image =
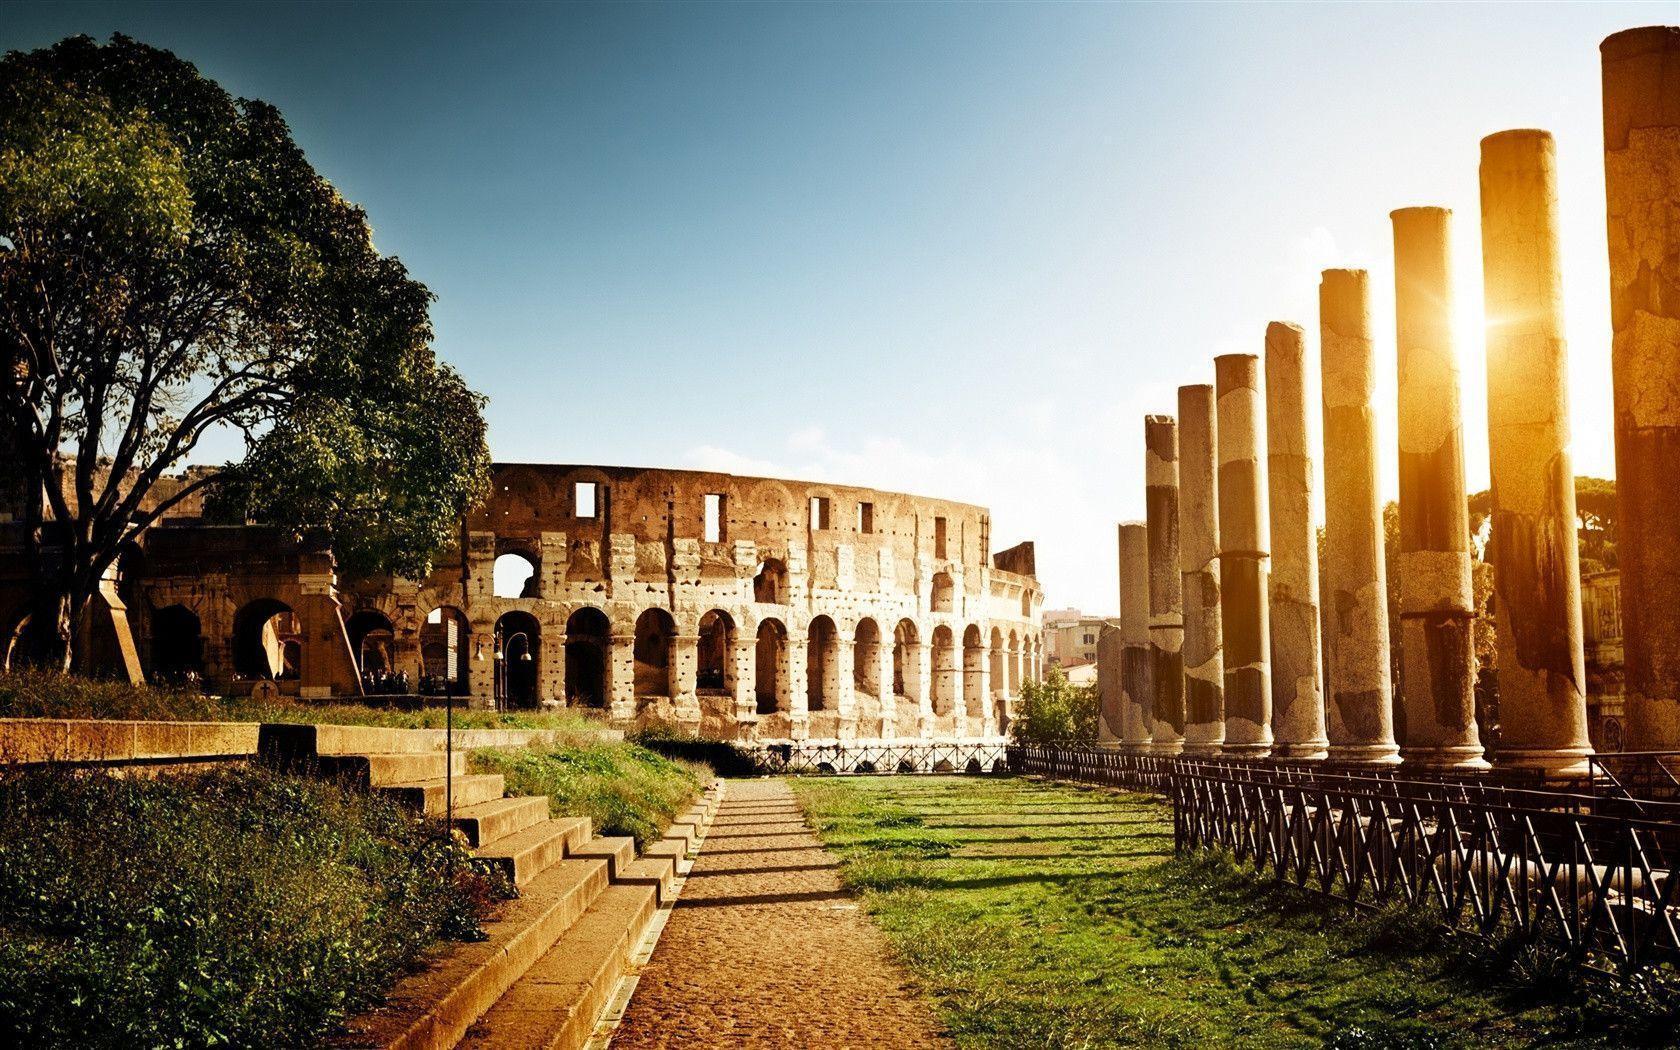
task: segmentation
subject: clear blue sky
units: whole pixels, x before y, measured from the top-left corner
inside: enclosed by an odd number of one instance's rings
[[[0,47],[32,49],[69,34],[124,32],[183,55],[235,93],[277,103],[316,167],[371,214],[378,242],[435,291],[438,349],[490,397],[491,443],[497,459],[709,467],[895,488],[991,505],[997,547],[1035,537],[1050,604],[1114,611],[1114,522],[1142,516],[1142,413],[1173,410],[1177,384],[1210,381],[1214,353],[1260,352],[1267,319],[1299,319],[1316,335],[1316,272],[1332,264],[1369,266],[1392,406],[1391,209],[1421,203],[1455,208],[1470,481],[1486,483],[1476,173],[1479,137],[1509,127],[1548,127],[1559,141],[1579,470],[1611,473],[1607,304],[1597,42],[1615,29],[1676,20],[1675,2],[1643,4],[1453,5],[747,5],[741,6],[8,4],[0,16]]]

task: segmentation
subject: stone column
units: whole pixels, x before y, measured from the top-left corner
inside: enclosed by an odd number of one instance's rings
[[[790,630],[783,652],[783,660],[786,666],[787,702],[791,738],[795,740],[805,740],[809,732],[808,664],[806,644],[796,642]]]
[[[1179,527],[1183,637],[1182,657],[1185,703],[1184,754],[1217,755],[1225,739],[1224,671],[1221,626],[1216,421],[1214,387],[1203,384],[1179,387]]]
[[[1121,730],[1120,744],[1123,749],[1135,753],[1146,753],[1150,748],[1153,725],[1149,598],[1150,570],[1147,525],[1133,520],[1119,525]]]
[[[890,634],[884,634],[876,649],[878,692],[880,700],[882,721],[881,738],[891,740],[897,735],[897,701],[894,687],[893,658],[894,643]]]
[[[1099,633],[1097,653],[1097,677],[1099,705],[1097,729],[1097,742],[1100,747],[1113,748],[1118,747],[1121,736],[1122,710],[1122,689],[1120,680],[1121,646],[1119,630],[1104,628]]]
[[[1362,270],[1324,270],[1320,288],[1322,377],[1326,494],[1326,575],[1328,602],[1324,616],[1329,665],[1326,709],[1330,761],[1360,764],[1392,764],[1399,761],[1392,725],[1390,656],[1382,521],[1373,402],[1375,365],[1369,318],[1367,273]]]
[[[1271,569],[1268,594],[1271,640],[1274,758],[1291,760],[1324,759],[1327,749],[1322,678],[1317,543],[1312,518],[1314,476],[1306,425],[1304,334],[1298,325],[1272,321],[1267,327],[1265,361],[1267,420],[1268,507],[1271,529]]]
[[[843,635],[836,638],[838,655],[832,678],[838,721],[837,735],[843,740],[855,739],[857,726],[856,705],[854,687],[855,665],[855,640]]]
[[[1680,458],[1680,176],[1680,27],[1652,26],[1619,32],[1602,42],[1604,137],[1613,338],[1612,348],[1621,579],[1629,750],[1654,750],[1680,748],[1680,488],[1674,481]]]
[[[610,635],[606,669],[608,701],[612,718],[616,720],[630,720],[636,716],[636,702],[634,690],[634,649],[635,635],[632,631],[624,633],[615,632]]]
[[[1225,753],[1247,757],[1266,757],[1271,751],[1273,742],[1268,591],[1269,525],[1263,465],[1262,432],[1263,393],[1259,357],[1247,354],[1228,354],[1215,358],[1218,401],[1219,529],[1225,688]]]
[[[1492,519],[1491,553],[1495,574],[1501,737],[1495,760],[1499,765],[1538,768],[1555,775],[1585,774],[1589,755],[1574,483],[1569,451],[1568,376],[1558,243],[1556,161],[1552,137],[1544,131],[1513,130],[1483,138],[1480,170],[1487,360]]]
[[[756,670],[756,639],[743,636],[739,629],[729,658],[733,661],[733,698],[735,710],[735,721],[738,726],[748,726],[757,722]]]
[[[1429,769],[1486,770],[1475,719],[1474,607],[1462,446],[1458,362],[1453,330],[1449,209],[1416,206],[1393,211],[1398,388],[1399,498],[1399,552],[1395,571],[1400,592],[1401,642],[1400,694],[1405,705],[1404,760]]]
[[[1155,415],[1145,417],[1147,538],[1149,546],[1149,632],[1153,720],[1150,753],[1173,756],[1182,752],[1185,721],[1182,652],[1183,633],[1181,560],[1179,554],[1178,471],[1176,422],[1173,416]]]

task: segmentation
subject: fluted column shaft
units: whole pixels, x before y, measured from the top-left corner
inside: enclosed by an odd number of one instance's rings
[[[1325,729],[1318,592],[1318,563],[1316,535],[1312,520],[1313,469],[1307,432],[1303,330],[1297,325],[1273,321],[1267,328],[1264,366],[1266,391],[1268,502],[1271,538],[1271,567],[1268,596],[1271,635],[1273,756],[1282,759],[1323,759],[1328,745]]]
[[[1152,415],[1145,418],[1146,454],[1146,509],[1149,552],[1149,627],[1153,722],[1150,753],[1174,756],[1182,751],[1185,720],[1182,654],[1183,629],[1178,524],[1178,443],[1176,422],[1173,416]]]
[[[1675,484],[1675,464],[1680,461],[1680,44],[1680,27],[1647,27],[1616,33],[1602,43],[1605,166],[1613,339],[1612,347],[1618,504],[1618,554],[1621,576],[1629,750],[1680,748],[1680,487]]]
[[[1327,726],[1331,761],[1367,764],[1392,764],[1399,760],[1392,727],[1390,659],[1382,521],[1373,399],[1375,364],[1370,328],[1367,273],[1362,270],[1324,270],[1320,288],[1321,339],[1326,493],[1326,578],[1328,603],[1323,616],[1328,654]]]
[[[1491,556],[1494,566],[1501,737],[1494,759],[1499,765],[1538,768],[1556,776],[1587,773],[1588,741],[1575,491],[1569,446],[1568,368],[1560,265],[1555,147],[1548,132],[1515,129],[1482,139],[1480,167],[1492,518]]]
[[[1393,569],[1400,591],[1401,643],[1400,691],[1405,719],[1402,756],[1406,762],[1433,768],[1469,770],[1487,768],[1475,720],[1474,612],[1459,389],[1460,372],[1453,331],[1449,209],[1417,206],[1393,211],[1398,388],[1399,483],[1399,556]]]
[[[1263,394],[1259,359],[1256,355],[1230,354],[1215,358],[1217,397],[1219,554],[1225,678],[1225,753],[1262,758],[1271,752],[1273,739],[1268,594],[1269,529],[1262,447]]]
[[[1184,735],[1185,754],[1218,754],[1224,739],[1224,679],[1221,624],[1217,476],[1216,413],[1214,387],[1206,384],[1183,386],[1178,389],[1179,457],[1179,535],[1184,637],[1182,654],[1186,716]]]
[[[1126,750],[1141,753],[1149,750],[1153,731],[1153,698],[1150,635],[1150,559],[1146,523],[1133,521],[1119,524],[1120,619],[1121,655],[1120,673],[1122,712],[1120,746]]]

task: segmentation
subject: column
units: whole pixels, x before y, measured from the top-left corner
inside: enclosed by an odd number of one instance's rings
[[[1178,390],[1179,484],[1179,531],[1183,630],[1182,659],[1185,707],[1184,754],[1218,755],[1225,738],[1224,668],[1222,650],[1215,392],[1211,384],[1181,386]]]
[[[686,729],[697,732],[702,719],[702,714],[696,689],[699,635],[678,634],[673,636],[671,646],[672,670],[671,674],[672,702],[675,716],[679,724]],[[561,662],[563,667],[564,656],[562,651]]]
[[[804,740],[809,734],[808,670],[807,647],[803,639],[796,641],[790,630],[783,652],[783,658],[787,671],[785,678],[787,685],[787,709],[790,727],[789,735],[792,740]]]
[[[855,643],[852,637],[839,636],[836,640],[838,653],[833,682],[838,720],[837,734],[842,741],[856,739],[856,715],[854,685],[855,665]]]
[[[876,647],[877,665],[877,680],[880,684],[878,691],[880,700],[882,724],[881,737],[885,741],[895,738],[897,731],[897,701],[894,686],[893,659],[894,641],[890,633],[883,633],[881,643]]]
[[[1561,285],[1555,146],[1549,132],[1515,129],[1483,138],[1480,169],[1487,359],[1492,528],[1490,552],[1494,567],[1501,738],[1494,760],[1501,766],[1538,768],[1555,775],[1585,774],[1591,746],[1588,738],[1575,497],[1569,446],[1568,374]]]
[[[1621,574],[1629,751],[1680,748],[1680,487],[1675,484],[1675,464],[1680,461],[1680,44],[1680,26],[1653,26],[1619,32],[1602,42],[1605,165],[1613,337],[1612,350],[1618,502],[1618,552]]]
[[[916,681],[913,685],[907,681],[906,686],[912,690],[917,709],[916,735],[922,739],[929,739],[933,734],[931,688],[934,647],[929,633],[929,640],[916,645],[913,656],[917,667]]]
[[[1150,749],[1153,727],[1149,599],[1150,566],[1147,527],[1143,522],[1131,521],[1119,525],[1120,620],[1121,748],[1134,753],[1145,753]]]
[[[1097,679],[1099,703],[1097,734],[1097,745],[1107,748],[1118,747],[1121,736],[1122,712],[1122,689],[1120,679],[1121,646],[1119,630],[1104,627],[1099,633],[1097,652]]]
[[[1182,585],[1178,530],[1178,445],[1176,422],[1173,416],[1153,415],[1145,417],[1147,538],[1149,545],[1149,629],[1153,720],[1150,754],[1177,755],[1183,750],[1184,708]]]
[[[1268,508],[1271,530],[1271,570],[1268,595],[1271,638],[1274,757],[1289,760],[1324,759],[1328,744],[1325,728],[1319,618],[1317,538],[1312,519],[1314,475],[1307,432],[1303,330],[1297,325],[1273,321],[1267,327],[1265,361],[1268,486]]]
[[[734,666],[733,689],[733,698],[735,709],[735,720],[738,727],[751,726],[757,722],[756,672],[756,638],[739,636],[744,632],[737,631],[730,656]]]
[[[1215,376],[1218,399],[1218,496],[1222,622],[1224,637],[1225,715],[1225,753],[1244,757],[1266,757],[1273,747],[1268,588],[1269,532],[1261,437],[1263,398],[1259,358],[1250,354],[1227,354],[1215,358]]]
[[[626,633],[615,632],[610,635],[607,672],[608,677],[607,688],[611,717],[620,720],[634,719],[636,712],[636,703],[634,693],[634,645],[635,637],[633,631]]]
[[[1416,206],[1391,212],[1394,232],[1399,464],[1399,551],[1395,571],[1400,595],[1401,641],[1400,694],[1405,710],[1404,761],[1432,769],[1487,770],[1475,719],[1474,608],[1462,447],[1458,362],[1453,330],[1449,209]]]
[[[1399,761],[1392,726],[1390,657],[1382,522],[1373,400],[1375,365],[1369,318],[1367,273],[1362,270],[1324,270],[1320,292],[1326,507],[1326,563],[1327,603],[1323,615],[1329,656],[1327,702],[1328,756],[1331,761],[1362,764],[1392,764]]]

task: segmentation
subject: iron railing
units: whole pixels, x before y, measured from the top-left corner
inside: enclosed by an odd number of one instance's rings
[[[974,774],[1004,772],[1006,768],[1005,745],[1001,743],[919,741],[915,742],[866,744],[855,743],[811,744],[805,743],[744,745],[739,749],[751,758],[758,772],[771,775],[828,773],[849,774],[963,773]]]

